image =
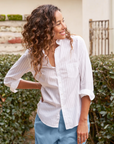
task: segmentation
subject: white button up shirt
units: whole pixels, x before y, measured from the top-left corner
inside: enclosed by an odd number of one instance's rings
[[[73,48],[71,51],[70,40],[66,39],[62,39],[56,41],[59,46],[55,49],[54,58],[55,56],[55,67],[51,66],[50,62],[49,64],[49,59],[44,55],[42,67],[41,71],[42,75],[38,73],[36,76],[36,78],[42,86],[41,91],[43,98],[43,103],[40,99],[38,106],[37,112],[42,122],[48,126],[57,128],[59,124],[60,114],[60,110],[62,109],[64,121],[65,123],[66,129],[69,129],[74,127],[78,125],[79,120],[81,112],[81,98],[84,96],[88,95],[90,97],[90,101],[94,99],[93,87],[93,83],[92,70],[90,61],[86,46],[84,40],[79,36],[72,36],[73,40]],[[35,76],[35,72],[30,63],[31,59],[28,50],[27,50],[12,67],[7,74],[4,80],[5,86],[6,84],[9,88],[10,86],[11,91],[16,92],[17,90],[16,89],[22,76],[26,73],[30,71]]]

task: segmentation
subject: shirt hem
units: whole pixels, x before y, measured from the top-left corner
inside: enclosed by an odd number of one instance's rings
[[[51,125],[49,122],[48,124],[46,120],[46,123],[43,119],[42,121],[42,117],[40,115],[38,110],[37,109],[37,113],[41,121],[47,126],[54,128],[58,128],[59,125],[59,121],[58,120],[58,124],[54,125],[53,126],[51,122]]]

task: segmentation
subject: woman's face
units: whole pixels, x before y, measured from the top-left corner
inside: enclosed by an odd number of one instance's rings
[[[66,37],[66,31],[65,33],[66,26],[64,20],[64,19],[61,12],[60,11],[56,11],[55,13],[56,23],[54,28],[55,36],[54,38],[57,39],[65,39]]]

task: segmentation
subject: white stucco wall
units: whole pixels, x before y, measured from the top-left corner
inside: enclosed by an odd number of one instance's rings
[[[88,50],[89,48],[89,19],[96,20],[110,20],[111,16],[110,18],[110,1],[112,0],[84,0],[82,1],[83,17],[83,38],[85,39]]]
[[[114,54],[114,0],[110,0],[110,32],[109,30],[110,34],[110,44],[111,50]]]
[[[0,0],[0,14],[27,14],[31,13],[32,10],[38,6],[44,4],[53,4],[59,7],[62,11],[63,15],[65,18],[66,23],[68,28],[71,33],[76,33],[74,34],[82,35],[82,0]]]
[[[114,0],[41,0],[43,1],[39,0],[0,0],[0,14],[27,14],[31,13],[32,10],[38,6],[44,4],[53,4],[59,7],[62,11],[64,18],[65,16],[65,21],[70,32],[74,34],[81,35],[84,39],[86,43],[88,49],[89,51],[89,19],[98,20],[110,20],[110,28],[114,28]],[[111,51],[114,51],[114,43],[113,39],[114,35],[114,29],[113,29],[111,30],[110,31],[110,45]]]

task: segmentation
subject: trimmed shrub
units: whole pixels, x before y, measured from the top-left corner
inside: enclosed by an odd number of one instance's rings
[[[94,92],[96,97],[95,98],[92,102],[90,109],[90,114],[91,130],[89,140],[90,144],[114,144],[114,54],[110,54],[112,55],[107,55],[93,56],[89,57],[91,58],[93,72],[94,80]]]
[[[0,21],[5,21],[6,17],[6,15],[2,14],[0,14]]]
[[[22,19],[22,15],[16,14],[17,15],[12,14],[8,14],[8,16],[7,14],[8,20],[14,20],[21,21]]]
[[[26,130],[27,131],[33,127],[32,121],[29,119],[33,111],[35,111],[37,107],[37,104],[40,98],[40,91],[38,90],[20,90],[16,93],[12,93],[9,89],[9,88],[4,85],[3,82],[4,78],[6,74],[10,68],[17,60],[20,56],[21,55],[0,55],[0,99],[1,97],[0,104],[0,144],[20,144],[24,142],[25,144],[23,136]],[[34,81],[34,79],[31,73],[28,73],[23,76],[23,77],[25,80],[29,80]]]

